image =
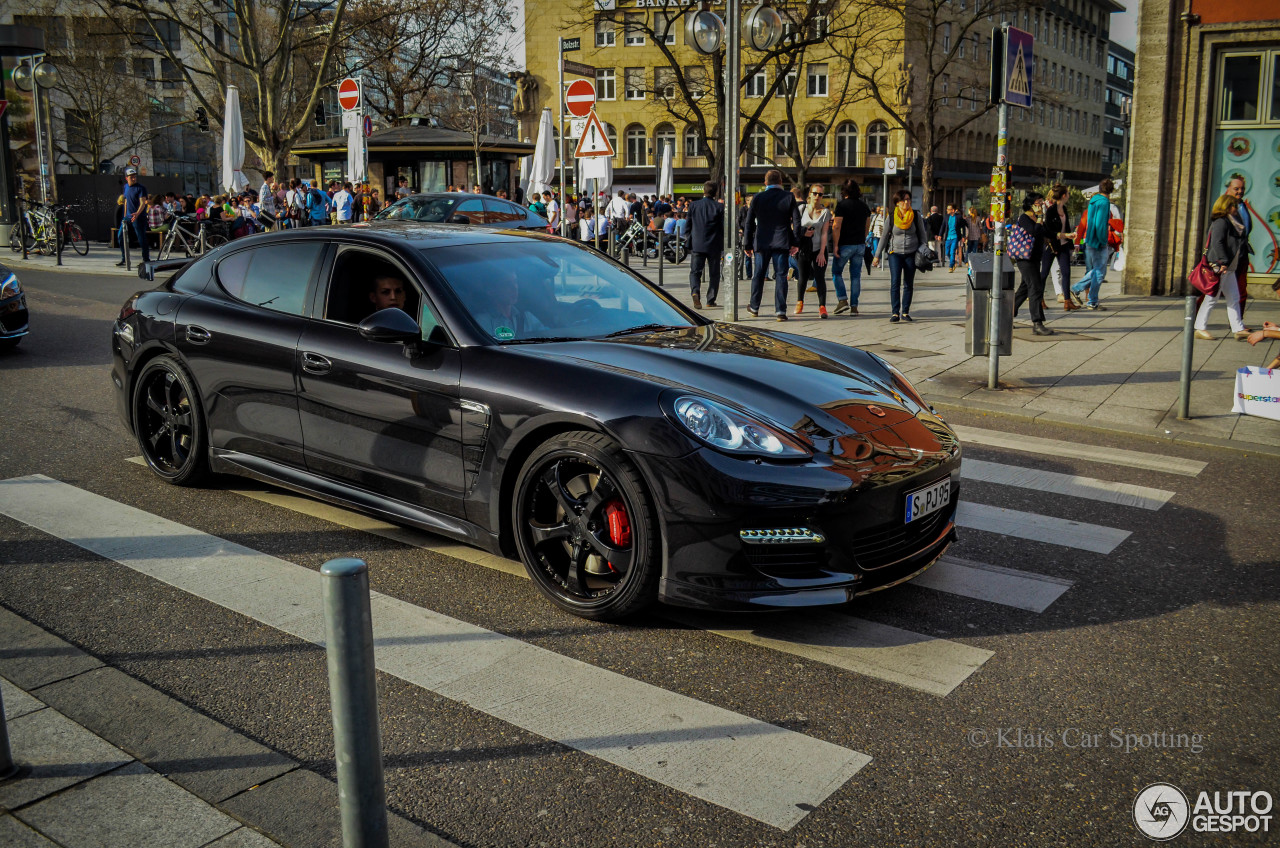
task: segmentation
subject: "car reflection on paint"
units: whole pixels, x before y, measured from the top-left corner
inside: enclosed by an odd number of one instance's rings
[[[540,235],[389,220],[354,227],[302,229],[245,238],[187,264],[160,286],[129,298],[115,324],[113,377],[120,412],[153,472],[174,484],[195,485],[211,471],[245,475],[522,560],[535,585],[558,606],[581,616],[611,621],[658,601],[690,607],[745,610],[838,604],[914,577],[935,562],[954,538],[961,451],[955,435],[896,370],[871,353],[830,342],[706,319],[616,262],[572,243]]]

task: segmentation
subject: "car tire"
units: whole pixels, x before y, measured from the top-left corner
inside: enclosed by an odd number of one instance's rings
[[[512,515],[514,535],[521,558],[534,585],[557,606],[580,617],[601,621],[615,621],[636,613],[655,601],[660,567],[658,523],[642,477],[617,444],[599,433],[568,431],[539,446],[524,463],[515,487]]]
[[[132,407],[135,436],[144,459],[153,472],[168,483],[181,486],[195,486],[208,475],[207,433],[197,389],[189,373],[179,360],[169,355],[162,355],[148,362],[135,380]]]

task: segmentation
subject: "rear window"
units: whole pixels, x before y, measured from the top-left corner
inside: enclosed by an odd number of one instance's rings
[[[324,246],[322,242],[296,242],[269,245],[237,252],[219,263],[217,273],[218,282],[227,293],[244,302],[276,311],[299,315],[304,313],[308,288]]]

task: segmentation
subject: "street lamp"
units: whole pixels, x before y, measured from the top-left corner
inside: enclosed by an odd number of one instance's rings
[[[725,26],[720,17],[710,10],[709,3],[704,1],[698,11],[688,15],[686,26],[686,42],[703,54],[712,54],[720,50],[725,40]]]
[[[36,129],[36,140],[40,173],[41,202],[48,203],[48,173],[50,169],[45,153],[44,124],[42,114],[40,90],[52,88],[57,85],[59,78],[58,70],[52,63],[44,61],[44,55],[28,57],[13,70],[12,79],[19,89],[33,93]]]
[[[759,51],[765,51],[770,49],[780,41],[783,31],[783,21],[778,12],[767,3],[762,2],[753,8],[747,15],[745,22],[749,40],[753,48]]]

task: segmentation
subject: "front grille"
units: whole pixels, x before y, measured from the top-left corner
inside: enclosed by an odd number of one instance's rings
[[[915,522],[904,524],[883,525],[865,532],[858,533],[853,542],[853,553],[859,567],[866,571],[880,568],[908,557],[923,550],[936,539],[954,513],[954,506],[938,511]]]
[[[826,570],[828,557],[826,547],[822,545],[766,545],[744,544],[743,549],[746,560],[752,566],[767,575],[793,577]]]

